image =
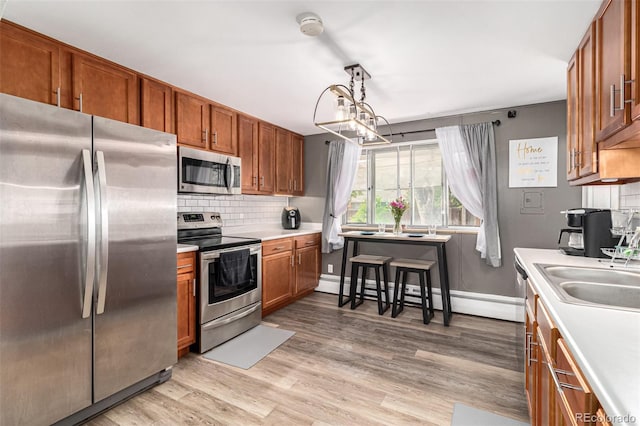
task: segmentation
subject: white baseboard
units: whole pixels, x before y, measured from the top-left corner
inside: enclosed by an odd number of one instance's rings
[[[522,298],[470,292],[455,290],[450,291],[452,310],[453,312],[518,322],[522,322],[524,317],[524,299]],[[339,294],[339,276],[322,274],[316,291],[333,294]],[[434,309],[442,310],[442,303],[440,289],[433,287],[434,305]],[[420,292],[419,286],[407,284],[407,293],[419,296]],[[344,294],[348,294],[350,280],[347,276],[345,280]],[[367,280],[367,284],[375,286],[375,281]],[[389,289],[393,289],[394,285],[391,281]]]

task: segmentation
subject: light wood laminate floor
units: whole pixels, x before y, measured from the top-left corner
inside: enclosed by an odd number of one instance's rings
[[[458,402],[519,420],[528,421],[524,389],[521,352],[521,324],[458,314],[454,314],[450,327],[444,327],[440,310],[428,326],[421,323],[421,310],[408,307],[396,320],[390,317],[390,310],[378,317],[376,302],[367,301],[355,310],[337,307],[337,296],[319,293],[314,294],[266,317],[264,323],[297,332],[294,336],[248,371],[207,360],[196,354],[190,353],[174,367],[172,379],[112,409],[89,423],[94,426],[223,424],[234,425],[449,425],[454,403]]]

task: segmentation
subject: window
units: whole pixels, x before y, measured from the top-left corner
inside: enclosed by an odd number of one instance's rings
[[[431,140],[398,145],[363,149],[358,165],[357,175],[346,216],[346,223],[353,224],[394,223],[391,214],[386,204],[401,195],[410,203],[410,209],[403,214],[402,223],[417,226],[432,224],[443,226],[480,226],[480,220],[465,209],[448,188],[439,148],[435,140]]]

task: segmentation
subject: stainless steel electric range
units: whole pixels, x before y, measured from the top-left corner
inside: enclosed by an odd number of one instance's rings
[[[261,297],[262,293],[261,272],[261,240],[257,239],[228,236],[222,234],[222,219],[218,212],[190,212],[178,214],[178,243],[198,245],[197,294],[198,306],[197,351],[202,353],[258,325],[261,320]]]

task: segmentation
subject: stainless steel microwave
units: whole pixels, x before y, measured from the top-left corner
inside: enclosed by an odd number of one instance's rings
[[[178,147],[178,193],[187,193],[222,194],[241,194],[241,158],[200,150],[183,147]]]

